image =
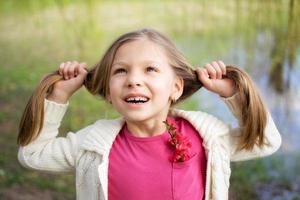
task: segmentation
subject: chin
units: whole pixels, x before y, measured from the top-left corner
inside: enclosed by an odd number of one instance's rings
[[[127,122],[127,120],[130,121],[136,121],[134,122],[149,120],[147,119],[151,119],[151,116],[149,115],[142,114],[138,114],[130,113],[132,114],[127,115],[129,114],[123,114],[123,116]]]

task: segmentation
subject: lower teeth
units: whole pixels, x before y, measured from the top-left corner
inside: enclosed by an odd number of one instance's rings
[[[146,103],[144,102],[128,102],[130,103],[137,104],[142,103]]]

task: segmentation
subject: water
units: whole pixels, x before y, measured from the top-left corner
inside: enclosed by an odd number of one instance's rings
[[[232,63],[243,68],[249,73],[259,89],[260,93],[271,113],[277,127],[282,136],[283,142],[281,150],[285,152],[292,152],[300,150],[300,108],[299,104],[300,96],[300,84],[299,80],[300,76],[300,57],[299,46],[297,47],[294,62],[289,64],[287,55],[283,56],[282,64],[275,69],[276,76],[274,78],[270,75],[272,66],[274,63],[274,59],[270,56],[276,43],[271,33],[257,32],[255,38],[251,41],[253,44],[253,49],[250,49],[242,43],[238,43],[233,47],[228,49],[228,52],[222,56],[227,63]],[[230,121],[236,124],[235,120],[232,117],[225,105],[220,102],[216,95],[209,94],[208,92],[199,92],[196,98],[201,102],[199,106],[202,109],[207,110],[215,114],[220,118],[227,121]],[[246,52],[254,52],[253,58],[249,60]],[[246,70],[245,66],[249,66]]]

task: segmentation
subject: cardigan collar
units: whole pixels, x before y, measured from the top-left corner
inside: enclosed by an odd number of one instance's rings
[[[94,123],[93,127],[88,134],[84,140],[82,144],[82,148],[89,151],[93,151],[99,154],[108,156],[109,152],[116,137],[122,128],[125,122],[124,118],[116,118],[118,119],[104,120],[99,120]],[[212,141],[216,137],[224,135],[228,133],[228,127],[222,122],[211,115],[200,111],[187,111],[176,109],[171,109],[169,113],[173,116],[178,116],[183,118],[190,122],[195,128],[203,139],[203,144],[204,148],[209,149]]]

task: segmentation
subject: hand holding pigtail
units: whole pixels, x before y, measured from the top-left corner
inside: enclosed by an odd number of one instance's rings
[[[26,106],[21,119],[19,126],[19,132],[17,142],[20,145],[24,146],[28,144],[38,136],[43,126],[44,120],[44,99],[54,100],[58,103],[66,103],[70,96],[82,86],[85,82],[86,77],[89,73],[86,68],[86,64],[74,61],[74,62],[61,63],[59,70],[53,72],[45,76],[40,82],[31,96]]]
[[[265,144],[264,137],[264,130],[266,126],[267,122],[267,111],[265,106],[254,83],[248,74],[241,69],[240,68],[228,65],[226,66],[222,61],[218,61],[211,64],[206,64],[204,68],[197,68],[196,73],[198,76],[198,81],[200,81],[200,85],[202,85],[208,90],[218,94],[222,97],[230,97],[237,93],[239,114],[240,128],[242,129],[242,133],[240,138],[240,142],[239,149],[252,150],[255,144],[261,147]]]
[[[217,61],[219,62],[212,62],[211,64],[207,64],[202,68],[197,68],[196,71],[197,72],[199,81],[201,82],[206,89],[210,91],[218,94],[223,97],[228,97],[232,96],[235,92],[235,85],[233,80],[227,77],[227,69],[225,65],[222,61]]]

